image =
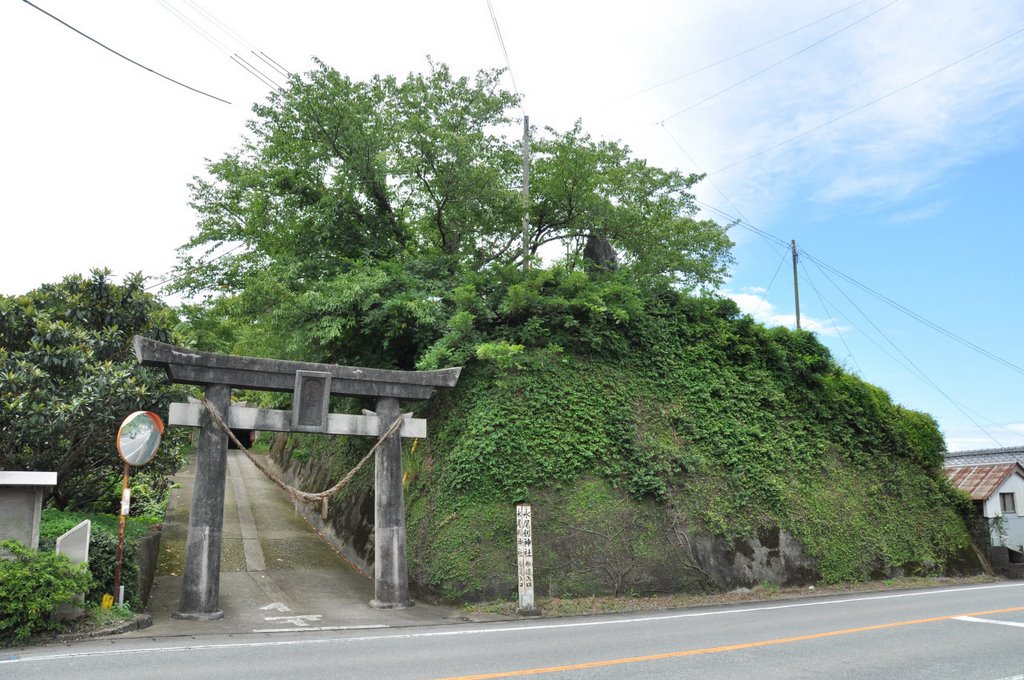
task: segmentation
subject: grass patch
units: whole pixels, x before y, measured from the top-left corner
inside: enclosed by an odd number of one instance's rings
[[[88,622],[93,626],[100,628],[105,628],[126,621],[132,620],[136,615],[128,605],[120,606],[115,605],[108,609],[103,609],[100,605],[94,604],[89,604],[86,609],[88,616]]]

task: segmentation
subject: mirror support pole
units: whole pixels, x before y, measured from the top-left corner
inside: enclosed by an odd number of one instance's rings
[[[171,616],[178,619],[211,620],[223,618],[223,612],[219,607],[219,584],[227,454],[227,437],[212,420],[208,413],[204,412],[197,451],[194,488],[191,507],[179,607]],[[205,396],[221,414],[227,415],[230,407],[231,389],[228,385],[207,385]]]
[[[119,605],[124,603],[120,598],[120,592],[123,558],[123,550],[126,516],[128,512],[126,501],[127,490],[129,489],[129,483],[130,465],[126,460],[124,466],[122,492],[122,506],[119,515],[119,527],[118,542],[116,552],[116,561],[113,596],[119,601]]]

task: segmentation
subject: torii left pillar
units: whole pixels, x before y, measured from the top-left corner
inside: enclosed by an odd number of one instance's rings
[[[395,432],[382,442],[375,455],[375,523],[374,542],[375,550],[374,573],[375,596],[369,605],[379,609],[399,609],[412,607],[414,603],[409,596],[407,567],[405,513],[402,478],[402,452],[399,432]],[[377,400],[377,414],[380,420],[382,430],[401,417],[398,398],[384,397]]]
[[[227,437],[208,414],[204,412],[198,445],[195,477],[185,555],[184,569],[178,610],[172,614],[172,618],[198,620],[215,620],[223,617],[223,611],[219,607],[219,585],[227,453]],[[206,386],[205,396],[221,414],[228,414],[230,406],[231,388],[225,385],[215,384]]]

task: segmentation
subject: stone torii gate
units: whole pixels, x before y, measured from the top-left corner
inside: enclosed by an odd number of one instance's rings
[[[164,368],[171,383],[204,386],[206,398],[232,428],[372,436],[382,436],[400,417],[399,400],[426,400],[437,387],[455,387],[461,368],[426,371],[405,371],[363,368],[218,354],[178,347],[135,335],[133,345],[140,364]],[[219,608],[219,581],[226,470],[227,437],[201,405],[171,404],[168,425],[201,426],[179,608],[172,616],[185,619],[220,619],[224,614]],[[426,421],[406,417],[398,430],[383,440],[375,455],[375,596],[370,605],[382,609],[412,607],[409,595],[400,437],[426,437]],[[292,411],[231,407],[231,388],[287,392],[294,394]],[[376,397],[376,415],[330,414],[330,395]]]

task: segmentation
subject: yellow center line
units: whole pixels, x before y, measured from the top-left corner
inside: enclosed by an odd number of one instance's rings
[[[960,617],[976,617],[1011,612],[1024,611],[1024,606],[964,614],[957,614],[888,623],[781,638],[713,647],[625,658],[502,672],[450,677],[443,680],[480,680],[515,677],[588,669],[659,660],[725,652],[777,645],[857,633],[906,626],[950,620]]]

